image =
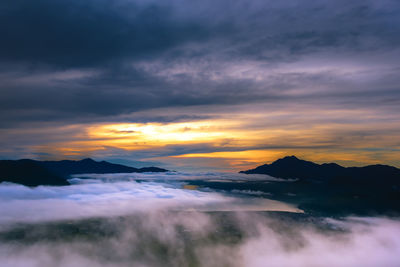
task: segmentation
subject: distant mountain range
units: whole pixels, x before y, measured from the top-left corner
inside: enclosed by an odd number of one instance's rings
[[[17,160],[0,160],[0,182],[5,181],[22,184],[27,186],[50,185],[69,185],[68,179],[71,174],[83,174],[94,173],[98,174],[111,173],[131,173],[154,172],[165,172],[169,170],[155,167],[136,168],[102,161],[98,162],[88,158],[82,160],[74,161],[70,160],[54,161],[39,161],[27,159]]]
[[[363,167],[344,167],[334,163],[317,164],[312,162],[299,159],[294,156],[288,156],[281,159],[279,159],[270,164],[265,164],[249,170],[240,172],[240,173],[251,174],[266,174],[278,178],[288,179],[313,180],[328,182],[339,181],[347,182],[351,181],[367,183],[393,183],[400,183],[400,169],[386,165],[371,165]]]

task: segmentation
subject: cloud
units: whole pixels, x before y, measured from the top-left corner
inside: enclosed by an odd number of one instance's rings
[[[37,62],[59,66],[91,66],[107,62],[117,61],[127,57],[142,57],[148,54],[161,52],[172,46],[197,37],[201,31],[196,31],[196,24],[180,23],[173,16],[173,11],[169,6],[164,4],[146,3],[142,1],[118,1],[111,3],[107,1],[88,1],[84,3],[77,1],[49,1],[45,0],[34,4],[23,1],[4,1],[0,7],[3,12],[2,23],[7,23],[8,27],[3,27],[0,33],[6,37],[2,43],[0,57],[5,61]]]
[[[163,266],[167,264],[173,266],[232,266],[236,267],[247,266],[253,267],[262,266],[340,266],[396,266],[400,263],[397,256],[400,251],[399,228],[399,220],[383,218],[349,218],[337,221],[316,219],[300,221],[291,219],[251,213],[210,214],[194,212],[161,212],[153,213],[148,211],[131,217],[62,222],[56,224],[24,225],[0,232],[0,258],[3,264],[15,266],[97,266]]]
[[[232,5],[229,1],[223,1],[217,4],[211,1],[203,1],[199,3],[190,3],[179,0],[166,1],[162,3],[155,1],[131,1],[121,0],[112,2],[102,1],[88,1],[84,3],[77,1],[43,1],[33,4],[21,1],[3,1],[0,7],[3,12],[2,24],[8,26],[2,28],[1,35],[5,37],[1,45],[1,55],[2,60],[33,62],[69,66],[95,65],[135,58],[153,57],[169,50],[178,48],[178,52],[183,53],[188,52],[179,50],[180,46],[195,44],[204,50],[211,43],[210,49],[228,43],[227,55],[244,56],[259,58],[287,58],[286,54],[306,53],[322,47],[344,47],[351,50],[376,49],[382,45],[393,46],[398,40],[394,34],[399,28],[386,26],[398,19],[393,11],[399,8],[397,2],[388,0],[378,4],[372,1],[358,1],[350,3],[345,1],[317,3],[310,1],[297,1],[290,3],[280,3],[260,1],[239,1]],[[203,41],[207,46],[201,45]]]
[[[319,232],[312,228],[301,229],[299,235],[295,235],[289,234],[286,239],[276,233],[273,229],[260,225],[258,232],[259,236],[249,240],[240,248],[239,253],[244,259],[242,264],[248,266],[265,266],[266,262],[269,266],[322,266],[326,265],[335,266],[356,266],[360,264],[367,266],[376,266],[381,265],[394,266],[398,264],[396,259],[389,255],[399,250],[399,240],[391,236],[399,231],[399,222],[396,220],[378,218],[357,218],[354,220],[350,220],[342,222],[337,222],[332,225],[337,227],[343,224],[347,232],[344,234],[328,234],[324,232]]]
[[[77,150],[73,147],[67,147],[73,138],[86,142],[85,129],[94,124],[200,121],[225,118],[240,114],[243,127],[263,127],[267,130],[276,125],[284,127],[294,125],[314,130],[316,124],[326,125],[326,132],[316,131],[317,135],[333,137],[327,142],[307,145],[311,147],[340,147],[343,136],[348,136],[350,148],[358,147],[353,142],[382,129],[372,140],[394,140],[388,144],[375,146],[385,149],[399,146],[392,133],[397,131],[398,120],[392,117],[399,112],[399,33],[398,2],[393,0],[375,1],[351,1],[320,2],[301,0],[287,3],[272,1],[222,1],[218,3],[212,1],[190,2],[179,0],[157,1],[143,0],[93,1],[40,1],[33,4],[19,1],[3,1],[0,5],[1,18],[0,69],[0,119],[1,153],[3,158],[35,157],[44,153],[50,158],[75,157],[112,153],[110,144]],[[139,153],[147,153],[176,155],[182,149],[188,154],[199,152],[199,145],[186,147],[172,145]],[[282,147],[282,143],[287,143],[289,147],[301,147],[284,138],[275,138],[256,145],[260,147]],[[214,144],[203,144],[212,152],[220,151]],[[252,113],[267,115],[250,120]],[[306,142],[313,142],[314,136],[305,135]],[[69,127],[81,128],[71,135]],[[267,116],[283,110],[284,115]],[[244,149],[232,146],[224,151]],[[329,125],[332,121],[340,122],[333,128]],[[364,117],[350,123],[349,118]],[[367,126],[359,130],[358,125]],[[55,146],[64,148],[56,151]]]
[[[234,266],[324,266],[328,263],[332,266],[399,266],[399,260],[397,256],[400,251],[400,221],[396,218],[371,217],[323,218],[301,213],[295,208],[284,203],[261,198],[258,191],[236,191],[232,194],[184,189],[185,179],[228,179],[245,182],[248,176],[210,173],[187,174],[183,173],[147,174],[130,174],[94,175],[76,176],[71,179],[72,185],[63,187],[40,186],[32,188],[6,183],[0,184],[0,259],[3,265],[28,267],[41,266],[144,266]],[[291,211],[284,213],[265,213],[272,210]],[[255,198],[238,196],[256,194]]]
[[[80,179],[78,174],[70,181],[74,185],[63,187],[41,186],[31,188],[20,185],[5,183],[0,184],[0,209],[1,215],[0,222],[2,226],[15,222],[35,222],[110,216],[127,215],[150,210],[156,211],[161,210],[201,210],[206,211],[229,210],[286,210],[296,212],[302,212],[295,207],[277,201],[258,199],[245,199],[232,197],[218,193],[184,189],[184,180],[191,179],[204,179],[208,180],[229,178],[236,180],[248,180],[246,176],[241,174],[233,175],[221,175],[213,173],[199,174],[172,173],[162,174],[134,174],[104,174],[84,175],[86,179]],[[269,178],[261,175],[253,178],[263,180],[276,180],[276,178]]]
[[[397,73],[398,36],[398,18],[395,11],[400,8],[396,1],[386,1],[379,5],[372,1],[317,3],[310,1],[296,1],[290,4],[260,1],[240,1],[235,4],[224,1],[218,4],[210,1],[199,3],[188,3],[184,1],[168,1],[161,3],[153,1],[129,1],[121,0],[110,3],[106,1],[46,1],[31,4],[20,1],[3,1],[0,7],[3,13],[0,34],[3,40],[0,46],[2,86],[1,107],[8,115],[1,119],[6,126],[14,121],[95,120],[154,108],[205,105],[227,105],[253,102],[298,101],[313,98],[319,101],[327,97],[327,102],[342,98],[339,83],[344,83],[346,95],[354,94],[354,99],[366,100],[350,83],[340,78],[343,73],[372,71],[379,77]],[[395,97],[397,80],[394,76],[389,79],[390,84],[379,90],[371,86],[375,97],[386,93]],[[301,94],[286,94],[287,90],[307,90]],[[354,64],[363,67],[354,70]],[[331,96],[332,90],[340,96]],[[314,64],[314,70],[310,71],[310,64]],[[332,79],[337,80],[332,87]]]

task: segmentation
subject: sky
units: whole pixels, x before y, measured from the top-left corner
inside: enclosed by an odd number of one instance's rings
[[[371,164],[388,164],[400,167],[400,2],[396,0],[314,1],[302,0],[280,1],[258,0],[215,1],[151,0],[36,0],[1,0],[0,6],[0,159],[29,158],[47,160],[93,158],[136,166],[155,165],[177,170],[207,170],[236,171],[251,168],[287,155],[293,155],[317,162],[336,162],[349,167]]]

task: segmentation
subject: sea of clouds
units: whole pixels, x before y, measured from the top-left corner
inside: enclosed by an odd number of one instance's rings
[[[244,175],[232,175],[222,174],[218,176],[214,173],[186,175],[175,173],[163,173],[145,174],[135,173],[131,174],[95,174],[76,175],[69,181],[73,184],[69,186],[40,186],[32,188],[10,183],[0,183],[0,226],[13,222],[36,222],[66,219],[85,218],[97,216],[110,216],[129,215],[139,211],[178,210],[220,211],[257,210],[277,210],[297,212],[302,212],[292,205],[277,201],[260,198],[240,198],[208,190],[204,191],[185,189],[183,179],[223,179],[227,178],[236,180],[248,178]]]
[[[33,188],[7,183],[0,184],[0,266],[42,267],[53,266],[241,266],[400,266],[400,221],[396,218],[349,217],[340,219],[304,217],[301,210],[292,205],[267,199],[257,192],[250,192],[248,197],[209,190],[186,190],[184,180],[196,179],[245,181],[248,176],[210,173],[205,174],[159,173],[147,174],[78,175],[71,179],[72,185],[63,187],[41,186]],[[271,216],[263,211],[288,211],[300,217]],[[261,179],[271,179],[265,176]]]

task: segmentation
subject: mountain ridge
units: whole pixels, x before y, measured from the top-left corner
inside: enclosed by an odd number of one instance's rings
[[[73,174],[82,174],[95,173],[99,174],[112,173],[131,173],[154,172],[165,172],[169,170],[156,167],[152,167],[136,168],[119,164],[116,164],[105,161],[95,161],[89,158],[81,160],[42,161],[39,161],[30,159],[10,160],[0,160],[0,182],[12,182],[28,186],[51,185],[59,186],[64,185],[69,185],[68,177]]]
[[[84,158],[86,159],[78,160],[46,161],[37,161],[44,167],[62,175],[83,174],[94,173],[98,174],[111,173],[130,173],[153,172],[165,172],[169,170],[156,167],[149,167],[137,168],[124,165],[120,164],[111,163],[106,161],[96,161],[90,158]]]
[[[240,171],[240,173],[251,174],[266,174],[277,178],[288,179],[313,180],[328,181],[340,179],[349,179],[347,180],[362,179],[366,182],[370,182],[375,179],[395,180],[400,181],[400,169],[392,166],[379,164],[363,166],[364,167],[344,167],[336,163],[328,163],[318,164],[313,162],[300,159],[295,156],[287,156],[271,163],[258,166],[256,168],[244,171]]]

